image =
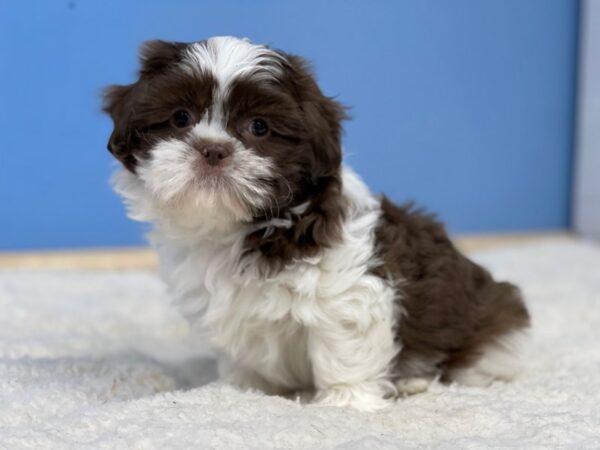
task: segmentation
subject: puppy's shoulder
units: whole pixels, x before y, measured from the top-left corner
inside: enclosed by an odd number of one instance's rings
[[[434,271],[444,265],[456,263],[465,259],[455,247],[449,237],[443,225],[431,214],[416,206],[413,201],[398,206],[385,196],[381,196],[381,215],[375,231],[375,237],[377,252],[386,272],[400,274],[404,277],[418,277],[424,272]]]

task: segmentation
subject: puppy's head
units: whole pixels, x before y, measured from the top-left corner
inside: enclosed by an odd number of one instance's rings
[[[191,44],[151,41],[142,46],[139,79],[131,85],[109,87],[105,92],[104,109],[113,119],[114,127],[107,149],[126,167],[127,186],[135,185],[137,196],[146,195],[162,215],[194,225],[210,220],[227,229],[233,224],[272,219],[304,207],[326,191],[331,180],[337,179],[341,160],[340,135],[344,109],[336,102],[322,94],[307,66],[300,58],[232,37],[218,37]]]

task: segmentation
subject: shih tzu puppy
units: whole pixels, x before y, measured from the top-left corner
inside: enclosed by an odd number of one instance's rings
[[[161,270],[176,304],[191,323],[221,355],[219,367],[222,378],[243,388],[255,388],[271,394],[313,392],[314,403],[374,410],[390,404],[397,395],[424,391],[433,379],[479,386],[512,378],[519,365],[518,347],[530,321],[517,287],[493,280],[489,273],[456,250],[439,222],[411,206],[397,206],[385,197],[374,196],[352,170],[342,165],[341,123],[345,118],[344,107],[321,92],[306,62],[299,57],[233,37],[217,37],[194,43],[148,42],[142,47],[139,79],[133,84],[108,87],[103,104],[115,125],[107,147],[123,165],[114,178],[115,189],[124,198],[131,218],[154,224],[151,239],[160,256]]]

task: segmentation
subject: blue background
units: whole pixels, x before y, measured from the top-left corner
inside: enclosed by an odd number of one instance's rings
[[[345,146],[348,160],[376,191],[384,191],[399,202],[412,197],[445,220],[452,232],[476,232],[561,229],[569,226],[578,18],[578,2],[571,0],[536,0],[274,1],[49,1],[4,1],[0,2],[0,249],[17,249],[125,245],[142,244],[142,227],[127,220],[119,199],[110,190],[107,182],[113,166],[105,146],[112,124],[100,112],[100,92],[105,84],[133,82],[137,61],[137,48],[144,39],[158,38],[189,41],[216,35],[235,35],[301,54],[313,61],[324,91],[351,106],[352,121],[346,124]]]

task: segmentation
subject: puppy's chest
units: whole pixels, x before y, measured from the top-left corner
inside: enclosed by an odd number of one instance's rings
[[[211,341],[214,346],[226,352],[236,361],[247,367],[254,369],[273,382],[295,388],[311,385],[312,374],[308,352],[309,327],[318,325],[318,317],[323,318],[322,302],[327,299],[319,298],[320,285],[319,280],[318,267],[298,263],[291,271],[286,271],[270,280],[247,274],[232,274],[229,282],[235,284],[230,297],[214,324]],[[223,301],[217,291],[210,302]]]
[[[310,360],[311,337],[335,327],[340,327],[350,334],[348,327],[358,330],[367,329],[374,320],[387,322],[391,316],[393,292],[388,283],[368,271],[372,247],[369,233],[361,232],[352,240],[353,244],[325,251],[317,258],[297,261],[271,277],[261,276],[250,264],[240,271],[239,252],[225,251],[221,247],[205,245],[192,251],[188,248],[175,252],[169,265],[168,252],[161,255],[166,263],[166,276],[181,310],[194,327],[206,333],[214,347],[225,352],[235,361],[276,379],[270,380],[291,387],[310,385],[312,375]],[[366,240],[361,246],[360,239]]]
[[[270,341],[279,337],[278,342],[286,342],[286,337],[297,336],[307,326],[314,325],[315,309],[319,309],[325,299],[319,298],[320,285],[319,280],[319,267],[299,263],[272,278],[264,278],[255,274],[231,272],[225,284],[232,284],[228,300],[223,299],[221,293],[227,289],[217,289],[212,295],[211,302],[224,302],[224,307],[215,324],[216,338],[217,343],[235,348],[240,347],[246,342],[261,340]]]

